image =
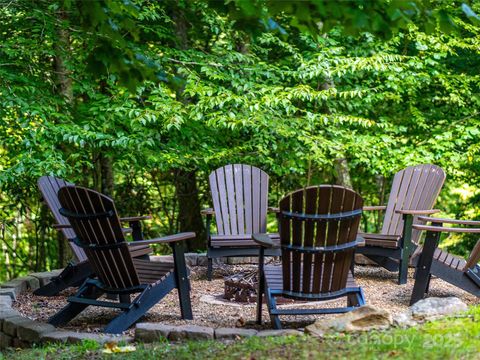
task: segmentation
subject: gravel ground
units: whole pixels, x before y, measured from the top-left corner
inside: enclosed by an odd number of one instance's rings
[[[214,273],[216,277],[210,283],[206,279],[204,267],[196,267],[192,269],[191,282],[192,290],[191,295],[194,320],[190,321],[181,320],[177,292],[171,293],[149,311],[142,321],[157,322],[174,325],[189,324],[218,327],[270,328],[267,311],[264,306],[264,322],[262,326],[255,325],[255,304],[244,304],[232,303],[222,298],[224,287],[223,276],[247,270],[256,269],[256,266],[230,266],[216,267]],[[390,311],[394,316],[406,310],[413,286],[413,269],[410,270],[408,284],[400,286],[396,284],[398,274],[389,272],[382,268],[370,266],[356,266],[356,275],[357,283],[362,286],[366,297],[367,304]],[[35,320],[46,322],[48,318],[60,309],[66,304],[66,296],[72,294],[75,290],[66,290],[58,297],[41,297],[35,296],[31,293],[25,293],[18,297],[14,305],[23,315]],[[69,323],[64,329],[97,332],[117,314],[117,310],[95,307],[90,307]],[[434,278],[431,283],[429,296],[443,297],[450,296],[457,296],[470,305],[480,303],[479,299],[439,279]],[[303,327],[323,315],[311,316],[282,317],[284,328]],[[345,300],[336,300],[323,303],[324,307],[344,306]],[[316,307],[311,303],[297,305],[288,304],[283,306]],[[131,329],[126,333],[132,333]]]

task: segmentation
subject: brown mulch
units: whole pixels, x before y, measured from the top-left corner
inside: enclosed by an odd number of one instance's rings
[[[256,266],[229,266],[216,267],[214,273],[216,277],[210,282],[206,280],[204,267],[193,267],[191,275],[191,296],[194,320],[189,321],[181,320],[177,294],[175,291],[166,296],[162,301],[153,307],[141,321],[176,325],[191,324],[214,327],[270,328],[267,312],[264,305],[264,323],[261,327],[255,324],[255,304],[244,304],[232,303],[222,298],[224,287],[224,276],[256,268]],[[362,286],[366,297],[367,304],[387,310],[395,316],[407,309],[413,285],[413,270],[410,270],[408,284],[400,286],[396,284],[397,274],[386,271],[382,268],[370,266],[356,266],[355,270],[357,283]],[[66,296],[73,294],[74,289],[70,289],[55,297],[40,297],[28,292],[19,296],[14,304],[15,308],[25,316],[38,321],[45,322],[66,304]],[[89,307],[67,325],[63,329],[92,332],[98,332],[117,314],[118,310],[95,307]],[[429,296],[436,297],[456,296],[471,305],[480,303],[479,299],[439,279],[433,278],[430,287]],[[285,328],[303,327],[323,315],[311,316],[282,317]],[[344,306],[344,301],[337,300],[324,303],[324,307]],[[316,307],[311,303],[301,305],[307,307]],[[126,332],[131,334],[133,330]]]

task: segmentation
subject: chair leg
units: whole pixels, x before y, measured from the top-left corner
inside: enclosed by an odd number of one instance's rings
[[[113,319],[104,329],[104,333],[121,333],[126,330],[145,314],[148,310],[156,304],[175,288],[175,279],[172,273],[162,282],[146,289],[134,299],[131,307]]]
[[[75,317],[87,307],[90,305],[70,302],[63,308],[49,319],[48,321],[51,325],[58,326],[66,324]],[[101,296],[103,292],[93,286],[88,284],[84,284],[78,291],[74,297],[81,298],[85,298],[94,300]]]
[[[88,260],[74,265],[70,264],[56,277],[51,279],[51,282],[45,285],[34,291],[34,294],[40,296],[54,296],[63,290],[69,287],[76,286],[80,286],[89,276],[93,275],[93,271]]]
[[[188,277],[189,273],[188,272],[185,260],[184,253],[183,244],[179,242],[174,242],[176,243],[171,244],[173,250],[174,264],[174,274],[175,282],[178,292],[180,306],[182,319],[186,319],[190,320],[193,319],[190,297],[190,283]]]
[[[210,281],[212,280],[213,264],[213,259],[210,257],[208,257],[207,266],[207,280]]]
[[[257,324],[261,325],[262,323],[262,312],[263,300],[263,296],[265,292],[265,280],[263,276],[260,276],[259,281],[257,295]]]
[[[425,290],[425,294],[428,294],[431,280],[432,275],[430,273],[429,275],[426,288]]]
[[[276,301],[274,297],[271,294],[270,290],[266,287],[265,294],[266,300],[270,317],[272,325],[274,329],[282,329],[281,323],[278,315],[274,314],[272,314],[272,310],[276,310]]]
[[[358,307],[359,305],[359,299],[357,295],[358,294],[350,294],[348,295],[347,296],[347,306],[350,307]]]
[[[399,268],[398,283],[399,285],[406,284],[407,282],[408,273],[409,259],[409,253],[405,248],[402,252],[402,258],[400,261]]]

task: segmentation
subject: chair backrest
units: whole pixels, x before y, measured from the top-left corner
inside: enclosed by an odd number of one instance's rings
[[[263,171],[253,166],[240,164],[233,165],[227,165],[212,172],[209,176],[209,180],[217,227],[217,233],[220,235],[235,235],[259,233],[266,233],[267,216],[269,176]]]
[[[102,194],[86,188],[71,185],[60,188],[58,195],[59,201],[62,207],[59,211],[66,216],[70,222],[79,242],[90,247],[84,248],[87,257],[99,279],[108,287],[115,289],[123,289],[141,285],[129,250],[123,234],[121,224],[116,211],[113,200]],[[95,245],[102,245],[96,248]]]
[[[478,240],[471,252],[469,258],[468,258],[464,267],[461,271],[467,271],[467,270],[475,267],[480,260],[480,240]]]
[[[391,235],[401,235],[403,230],[403,215],[396,213],[396,210],[408,209],[409,210],[428,210],[432,209],[446,178],[445,172],[439,166],[428,164],[422,165],[410,166],[396,173],[394,177],[385,214],[381,233]],[[417,230],[413,230],[412,237],[412,241],[417,243],[420,236],[421,232]]]
[[[282,254],[283,280],[283,293],[288,292],[308,294],[323,294],[345,289],[349,271],[353,258],[355,245],[353,243],[356,238],[361,217],[361,210],[364,202],[361,196],[352,190],[341,186],[333,185],[320,185],[294,191],[283,198],[280,202],[280,231]],[[337,252],[321,252],[322,247],[338,246],[352,242],[347,249]]]
[[[62,186],[75,185],[62,179],[51,176],[42,176],[37,183],[44,200],[52,213],[57,224],[62,225],[70,226],[69,220],[65,217],[59,213],[61,206],[58,197],[58,191]],[[88,260],[84,250],[70,241],[70,245],[78,261],[83,261]],[[59,229],[67,239],[72,239],[76,237],[76,235],[72,228],[67,227]]]

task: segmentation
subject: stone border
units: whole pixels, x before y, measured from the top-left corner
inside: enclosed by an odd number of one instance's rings
[[[36,344],[57,343],[65,343],[74,344],[86,340],[93,340],[101,344],[108,342],[117,342],[129,343],[135,341],[147,343],[157,341],[162,337],[172,341],[211,339],[216,339],[224,341],[233,340],[251,336],[269,336],[302,335],[303,332],[296,330],[269,330],[259,331],[251,329],[237,328],[216,328],[193,325],[174,326],[157,323],[136,323],[135,336],[103,334],[60,330],[49,324],[38,322],[22,316],[19,312],[12,308],[12,304],[16,299],[18,295],[26,291],[33,291],[44,285],[48,284],[52,278],[59,275],[62,269],[48,272],[39,272],[13,279],[0,285],[0,350],[10,347],[21,348],[29,348]],[[214,259],[216,264],[257,264],[259,260],[255,257],[234,257]],[[192,253],[185,253],[187,266],[207,266],[207,254]],[[173,261],[172,256],[152,256],[152,261]]]

